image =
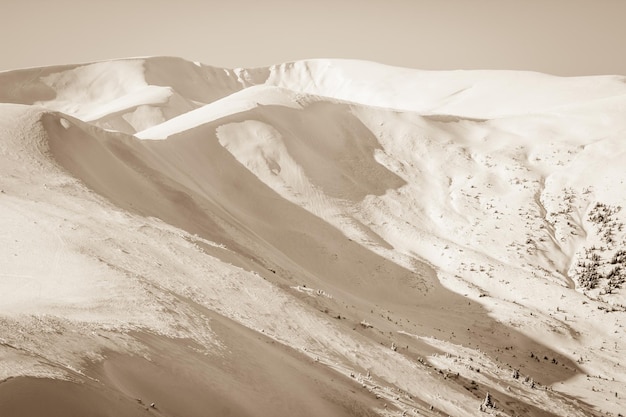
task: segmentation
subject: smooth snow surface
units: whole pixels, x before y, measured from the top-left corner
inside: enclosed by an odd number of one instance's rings
[[[562,78],[536,73],[505,71],[419,71],[349,60],[308,60],[255,69],[222,69],[168,57],[157,57],[0,72],[0,306],[0,406],[0,414],[26,415],[47,410],[63,416],[99,407],[104,415],[223,415],[335,415],[566,416],[617,415],[626,411],[625,346],[626,292],[626,84],[621,76]],[[43,409],[14,399],[37,395]],[[496,407],[480,408],[488,392]],[[76,392],[71,399],[54,401],[63,392]]]

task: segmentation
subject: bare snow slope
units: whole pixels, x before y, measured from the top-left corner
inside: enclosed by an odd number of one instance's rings
[[[623,356],[626,266],[623,202],[626,158],[626,86],[621,77],[560,78],[536,73],[480,71],[429,72],[395,68],[367,62],[332,60],[303,61],[259,69],[218,69],[173,58],[141,58],[0,73],[0,216],[4,224],[0,237],[0,379],[0,409],[18,416],[36,413],[18,395],[39,395],[46,411],[85,413],[93,403],[107,415],[140,415],[153,400],[160,415],[292,415],[444,415],[596,415],[626,410]],[[62,379],[81,394],[70,400],[56,401]],[[498,407],[479,409],[488,391]]]

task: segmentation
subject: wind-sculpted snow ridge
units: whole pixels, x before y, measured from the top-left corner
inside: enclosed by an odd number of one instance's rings
[[[0,72],[0,102],[37,105],[82,119],[103,128],[128,133],[133,133],[231,94],[243,88],[242,81],[230,70],[199,65],[176,58],[162,57],[152,57],[100,62],[78,65],[72,65]]]
[[[567,78],[512,71],[419,71],[348,60],[309,60],[256,69],[220,69],[175,58],[157,57],[0,72],[0,217],[3,221],[0,243],[0,414],[101,415],[243,415],[423,415],[580,416],[617,414],[626,408],[623,357],[626,277],[624,188],[626,84],[618,76]]]

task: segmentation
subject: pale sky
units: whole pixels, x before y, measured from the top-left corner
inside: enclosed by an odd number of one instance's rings
[[[626,0],[264,0],[0,0],[2,52],[0,56],[0,70],[148,55],[172,55],[221,67],[253,67],[309,58],[355,58],[420,69],[505,69],[541,71],[559,75],[626,74]]]

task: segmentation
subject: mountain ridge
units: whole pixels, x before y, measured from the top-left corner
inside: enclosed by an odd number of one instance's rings
[[[139,413],[135,400],[162,402],[164,416],[185,410],[195,416],[210,405],[197,397],[198,407],[187,408],[167,394],[168,378],[148,380],[158,366],[178,382],[187,365],[163,354],[164,345],[193,359],[204,371],[193,381],[215,397],[226,388],[255,393],[247,403],[243,395],[228,397],[227,405],[243,401],[240,415],[261,415],[254,403],[288,416],[289,410],[264,401],[263,380],[275,376],[268,395],[292,396],[288,408],[316,402],[285,381],[323,381],[313,397],[334,413],[393,415],[482,415],[479,405],[489,391],[502,415],[593,415],[620,411],[623,367],[620,363],[624,298],[620,268],[624,218],[621,212],[624,148],[623,94],[619,76],[566,80],[538,74],[505,73],[502,79],[530,77],[552,85],[534,85],[514,103],[523,83],[502,94],[489,83],[494,72],[470,74],[483,83],[471,93],[449,94],[468,82],[467,73],[425,74],[351,61],[322,60],[279,65],[262,70],[217,70],[169,57],[99,63],[55,73],[44,71],[42,79],[20,81],[20,73],[0,74],[0,100],[29,98],[32,104],[3,104],[0,116],[1,217],[8,219],[0,277],[5,302],[0,322],[1,352],[7,360],[1,378],[34,376],[104,384],[111,397]],[[263,347],[269,365],[255,372],[249,360],[251,340]],[[380,103],[410,103],[413,110],[366,105],[345,97]],[[416,104],[410,95],[438,77],[441,85],[429,87]],[[350,402],[332,400],[332,388],[352,392]],[[359,68],[363,79],[379,74],[366,90],[355,86]],[[280,365],[281,352],[289,352],[289,368]],[[537,111],[528,112],[533,98],[542,104]],[[210,378],[221,374],[222,389]],[[52,98],[44,86],[61,92]],[[131,367],[123,373],[116,360]]]

